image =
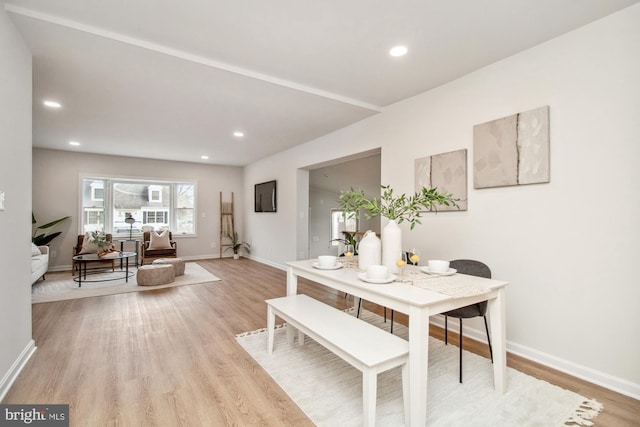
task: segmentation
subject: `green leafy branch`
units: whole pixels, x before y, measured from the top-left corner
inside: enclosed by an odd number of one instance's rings
[[[408,196],[406,194],[394,195],[394,190],[388,185],[381,185],[382,193],[381,198],[368,199],[365,194],[362,189],[355,190],[352,186],[349,190],[341,192],[338,201],[345,214],[365,210],[365,216],[370,219],[376,216],[382,216],[399,223],[406,221],[410,223],[410,229],[414,228],[416,224],[420,224],[421,211],[432,210],[437,211],[437,206],[454,206],[459,208],[457,201],[451,194],[445,192],[439,193],[436,188],[430,188],[423,187],[420,191]]]

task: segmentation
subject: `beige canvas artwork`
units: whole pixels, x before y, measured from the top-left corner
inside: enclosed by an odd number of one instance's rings
[[[467,149],[454,151],[430,156],[415,160],[415,185],[416,191],[420,191],[422,187],[432,188],[437,187],[438,191],[451,193],[457,201],[460,210],[467,210]],[[456,211],[459,209],[454,206],[438,206],[437,211]]]
[[[550,178],[549,151],[549,107],[545,106],[535,109],[474,126],[473,136],[474,158],[474,188],[484,188],[549,182]]]

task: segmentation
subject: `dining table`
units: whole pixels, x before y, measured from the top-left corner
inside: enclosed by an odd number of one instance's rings
[[[426,425],[427,415],[427,402],[429,317],[465,306],[487,300],[491,339],[493,348],[493,376],[495,393],[504,393],[507,387],[506,352],[506,311],[505,289],[509,282],[455,273],[450,275],[427,274],[415,265],[411,271],[405,273],[406,281],[391,281],[387,283],[371,283],[364,280],[363,271],[358,269],[357,264],[347,269],[341,263],[334,268],[319,268],[316,258],[287,262],[287,295],[294,295],[298,293],[298,279],[303,278],[320,285],[354,296],[354,304],[363,299],[408,315],[409,367],[409,396],[403,397],[409,400],[409,420],[405,420],[406,425],[422,427]],[[287,327],[287,340],[293,343],[294,333],[293,328]]]

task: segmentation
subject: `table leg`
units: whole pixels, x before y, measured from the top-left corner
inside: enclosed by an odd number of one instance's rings
[[[125,274],[125,282],[128,283],[128,279],[129,263],[129,258],[128,256],[125,260],[126,269]]]
[[[411,307],[409,315],[409,395],[410,414],[409,419],[404,421],[406,425],[425,427],[427,414],[427,377],[428,359],[429,315],[428,308]]]
[[[506,339],[506,323],[505,319],[506,311],[505,293],[504,288],[499,288],[496,299],[490,299],[488,303],[488,310],[493,351],[494,383],[495,390],[500,393],[506,392],[507,382]]]
[[[291,267],[288,267],[287,276],[287,296],[292,295],[296,295],[297,291],[298,277],[293,271]],[[287,325],[286,332],[286,336],[288,344],[292,344],[294,340],[294,329],[291,325]]]
[[[80,262],[79,261],[78,268],[78,278],[79,288],[81,287],[83,270],[83,264],[85,268],[85,270],[84,275],[85,273],[85,280],[86,278],[86,263]]]

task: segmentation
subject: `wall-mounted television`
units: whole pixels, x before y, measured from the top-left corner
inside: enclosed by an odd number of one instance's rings
[[[277,203],[276,180],[266,182],[257,184],[256,183],[254,192],[255,212],[277,212]]]

